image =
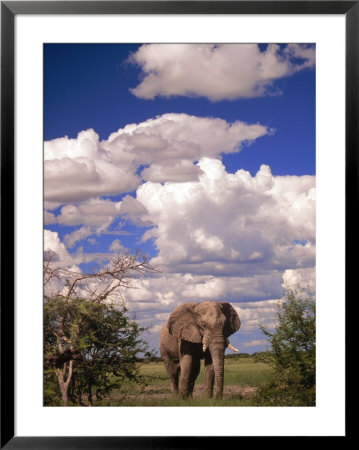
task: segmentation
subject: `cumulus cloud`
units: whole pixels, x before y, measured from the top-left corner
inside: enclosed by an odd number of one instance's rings
[[[285,288],[294,289],[299,286],[303,288],[307,289],[311,292],[315,292],[315,278],[316,272],[314,266],[309,268],[301,269],[294,269],[296,270],[290,269],[284,271],[283,278],[283,282],[282,286]]]
[[[169,181],[176,182],[184,182],[197,180],[201,171],[199,167],[193,164],[192,161],[186,160],[181,160],[174,163],[169,162],[155,163],[149,167],[143,170],[141,174],[144,180],[148,181],[159,182],[165,182]]]
[[[61,267],[68,268],[76,264],[74,259],[72,255],[68,251],[64,243],[61,241],[57,232],[53,232],[45,229],[44,232],[44,243],[45,261],[50,261],[55,264],[56,267]]]
[[[266,328],[273,328],[275,323],[275,317],[278,310],[278,306],[281,299],[271,299],[263,301],[245,302],[239,304],[233,304],[234,308],[237,312],[242,321],[241,331],[248,334],[256,330],[258,330],[259,326],[263,326]]]
[[[206,97],[213,101],[257,97],[273,93],[273,86],[275,81],[304,69],[313,67],[315,63],[315,47],[309,45],[289,44],[284,47],[270,43],[264,51],[256,44],[147,44],[141,46],[136,52],[131,55],[129,61],[139,66],[142,71],[142,80],[139,85],[130,90],[135,96],[146,99],[152,99],[158,96],[195,96]]]
[[[142,279],[138,279],[134,281],[136,289],[128,291],[125,295],[127,301],[137,310],[147,310],[152,303],[157,305],[157,312],[161,311],[170,311],[180,304],[186,302],[219,301],[224,300],[239,304],[267,299],[271,295],[276,295],[279,299],[283,294],[283,290],[281,286],[282,278],[282,274],[268,274],[249,276],[227,276],[195,275],[188,273],[166,273],[165,276],[161,276]]]
[[[201,166],[194,164],[203,157],[220,157],[220,154],[238,152],[245,145],[271,132],[267,127],[257,124],[249,124],[239,121],[229,123],[221,119],[190,116],[186,114],[174,114],[168,113],[138,124],[131,124],[111,134],[107,140],[99,141],[98,135],[92,130],[81,131],[75,139],[61,138],[45,142],[44,195],[47,210],[61,207],[60,213],[55,216],[51,211],[46,211],[45,220],[46,224],[81,225],[98,226],[104,223],[108,225],[119,213],[118,208],[122,209],[121,214],[126,214],[132,219],[139,216],[139,204],[127,197],[119,204],[100,198],[105,195],[118,195],[135,190],[140,185],[141,180],[157,182],[185,182],[197,180],[202,172]]]
[[[119,213],[117,203],[110,200],[94,199],[78,204],[68,204],[62,207],[57,217],[57,223],[64,225],[74,226],[77,225],[88,225],[100,227],[105,230]]]
[[[44,171],[45,200],[52,203],[54,208],[57,204],[82,201],[103,195],[113,195],[133,190],[138,186],[139,180],[133,171],[129,171],[124,167],[114,164],[109,155],[100,148],[99,136],[91,129],[79,133],[76,139],[65,137],[44,142],[44,156],[45,160]]]
[[[142,226],[147,226],[152,225],[152,222],[146,219],[147,211],[143,204],[138,201],[133,197],[127,194],[122,201],[118,202],[117,207],[119,212],[123,217],[127,218],[137,225]]]
[[[257,124],[249,124],[239,121],[229,123],[221,119],[196,117],[185,114],[174,114],[168,113],[138,124],[131,124],[110,135],[108,140],[100,141],[98,135],[91,129],[79,133],[76,139],[65,137],[45,142],[44,148],[45,166],[44,170],[45,192],[45,199],[53,208],[62,203],[80,202],[105,195],[116,195],[134,190],[142,181],[136,173],[140,167],[145,167],[142,173],[144,179],[150,181],[189,181],[197,178],[201,170],[192,164],[204,156],[216,157],[223,153],[237,152],[247,143],[267,134],[271,131],[264,126]]]
[[[158,182],[175,181],[191,181],[198,178],[201,170],[192,164],[203,157],[218,157],[222,154],[238,152],[245,145],[273,131],[260,124],[249,124],[239,121],[229,123],[222,119],[205,117],[198,117],[186,114],[168,113],[138,124],[130,124],[110,135],[107,141],[102,142],[101,146],[107,155],[111,155],[111,159],[114,164],[125,166],[133,170],[145,166],[141,176],[146,180]]]
[[[240,170],[233,174],[227,173],[221,161],[216,159],[202,158],[198,164],[202,171],[198,181],[185,183],[145,183],[137,189],[137,199],[146,209],[145,217],[147,221],[151,220],[154,226],[144,235],[144,239],[153,239],[158,250],[158,255],[153,261],[168,270],[201,274],[226,275],[242,275],[260,273],[268,271],[303,268],[313,266],[315,257],[315,176],[298,176],[274,177],[268,166],[263,165],[253,178],[248,171]]]

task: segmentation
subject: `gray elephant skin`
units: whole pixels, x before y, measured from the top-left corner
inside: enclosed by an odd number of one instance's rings
[[[238,315],[230,303],[209,301],[200,303],[186,303],[179,306],[170,315],[167,323],[161,328],[159,343],[160,352],[170,379],[171,389],[174,394],[179,394],[183,397],[192,396],[195,382],[200,370],[200,361],[204,358],[204,377],[205,391],[208,397],[213,397],[213,387],[215,391],[215,398],[222,398],[224,377],[224,354],[227,347],[237,351],[229,342],[228,338],[240,328],[241,323]]]

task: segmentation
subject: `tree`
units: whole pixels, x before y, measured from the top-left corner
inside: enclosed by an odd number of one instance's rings
[[[148,344],[141,338],[144,328],[138,326],[137,322],[128,317],[126,306],[92,302],[85,299],[75,299],[70,302],[64,302],[62,298],[54,298],[45,303],[44,311],[45,337],[49,345],[54,340],[54,331],[59,316],[62,318],[62,329],[71,342],[72,346],[76,348],[75,355],[68,349],[62,352],[59,357],[55,358],[54,368],[64,404],[70,400],[80,405],[84,404],[84,395],[86,395],[89,405],[92,406],[94,395],[98,401],[111,392],[115,387],[119,387],[124,379],[137,380],[136,354],[141,353],[148,354]],[[75,357],[81,353],[81,358]]]
[[[274,332],[271,332],[262,326],[261,329],[267,337],[271,348],[258,356],[257,360],[268,363],[273,369],[273,374],[268,383],[261,388],[257,397],[261,403],[269,404],[279,404],[289,406],[315,406],[315,366],[316,356],[315,333],[315,300],[301,288],[293,290],[287,289],[284,301],[279,304],[279,309],[276,315],[276,322]]]
[[[51,259],[46,260],[44,268],[44,358],[45,392],[50,400],[56,397],[55,388],[50,380],[55,373],[63,404],[69,402],[69,388],[72,399],[77,398],[77,402],[81,404],[84,391],[91,405],[94,391],[98,398],[107,394],[125,378],[137,378],[134,364],[136,352],[147,352],[147,345],[140,336],[144,329],[128,317],[123,301],[119,301],[123,289],[131,288],[133,277],[149,272],[157,272],[149,265],[147,257],[137,253],[133,255],[127,254],[115,257],[104,267],[97,272],[85,274],[77,270],[60,268],[53,265]]]

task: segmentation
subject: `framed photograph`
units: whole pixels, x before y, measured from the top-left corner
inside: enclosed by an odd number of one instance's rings
[[[346,294],[353,286],[353,268],[349,261],[356,221],[349,217],[348,206],[358,201],[358,51],[359,7],[356,1],[291,2],[287,1],[193,1],[27,2],[7,1],[1,3],[1,448],[199,448],[218,440],[251,437],[347,437],[345,385]]]

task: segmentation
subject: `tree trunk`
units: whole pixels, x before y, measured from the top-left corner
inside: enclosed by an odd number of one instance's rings
[[[68,398],[67,387],[65,383],[61,382],[60,383],[60,388],[62,396],[62,400],[64,404],[67,404],[68,400]]]
[[[93,406],[93,400],[92,389],[92,385],[93,384],[89,383],[88,388],[88,396],[89,406]]]
[[[68,391],[69,385],[71,381],[73,370],[73,360],[70,360],[68,368],[68,372],[66,382],[65,379],[65,375],[67,367],[67,363],[65,363],[62,369],[56,369],[55,371],[57,376],[60,389],[62,397],[62,400],[65,405],[68,403]]]

